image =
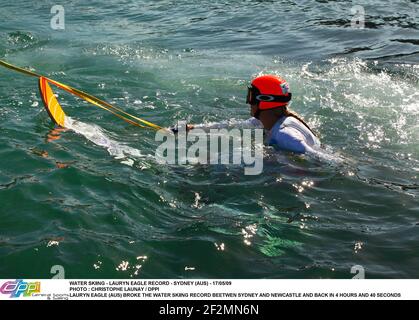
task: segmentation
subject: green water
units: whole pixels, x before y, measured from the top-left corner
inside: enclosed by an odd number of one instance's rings
[[[366,28],[361,30],[350,28],[351,2],[323,1],[108,1],[75,1],[65,4],[66,30],[57,31],[50,28],[50,9],[54,1],[30,2],[17,0],[0,2],[0,59],[26,67],[93,94],[160,125],[170,126],[180,119],[195,123],[247,118],[250,112],[244,102],[249,78],[262,72],[278,73],[288,80],[293,92],[293,109],[300,113],[318,133],[330,158],[321,160],[266,150],[263,174],[245,177],[241,166],[162,166],[153,159],[157,143],[153,132],[130,126],[107,113],[59,91],[59,99],[68,115],[81,122],[75,131],[56,132],[39,98],[36,79],[0,69],[0,278],[50,278],[52,265],[62,265],[68,278],[351,278],[350,267],[362,265],[368,278],[418,278],[419,218],[418,185],[419,163],[419,103],[418,4],[414,1],[391,2],[365,1]]]

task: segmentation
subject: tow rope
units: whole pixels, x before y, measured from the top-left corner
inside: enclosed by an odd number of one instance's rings
[[[48,84],[48,82],[96,106],[109,112],[130,124],[143,128],[150,128],[156,130],[162,129],[162,127],[143,119],[133,115],[102,100],[94,96],[80,90],[54,80],[43,76],[29,70],[15,66],[4,61],[0,60],[0,65],[11,70],[30,76],[39,78],[39,86],[42,98],[46,108],[50,116],[55,123],[63,127],[65,121],[61,118],[55,118],[52,116],[51,107],[61,109],[64,117],[65,115]]]

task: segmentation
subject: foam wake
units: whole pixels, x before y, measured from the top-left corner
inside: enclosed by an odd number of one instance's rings
[[[146,157],[146,155],[143,155],[140,150],[130,147],[118,141],[114,140],[107,135],[102,128],[94,124],[87,124],[80,121],[75,120],[69,117],[66,117],[65,122],[65,127],[83,136],[90,141],[95,144],[106,149],[110,155],[114,157],[115,159],[122,160],[121,163],[126,164],[132,166],[135,159]]]

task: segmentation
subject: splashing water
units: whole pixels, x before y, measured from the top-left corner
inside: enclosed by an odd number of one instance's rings
[[[133,159],[145,157],[140,150],[124,145],[122,143],[112,139],[104,132],[104,130],[97,125],[93,124],[88,124],[75,120],[70,117],[66,117],[65,127],[83,136],[94,144],[104,148],[108,151],[108,153],[116,159],[124,159],[120,163],[126,164],[132,166],[134,160]]]

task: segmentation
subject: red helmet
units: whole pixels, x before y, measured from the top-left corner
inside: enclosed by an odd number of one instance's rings
[[[276,108],[286,106],[291,99],[292,95],[288,84],[285,80],[278,76],[274,75],[264,75],[257,77],[252,81],[251,85],[248,89],[247,103],[254,105],[258,105],[259,110],[264,110]]]

